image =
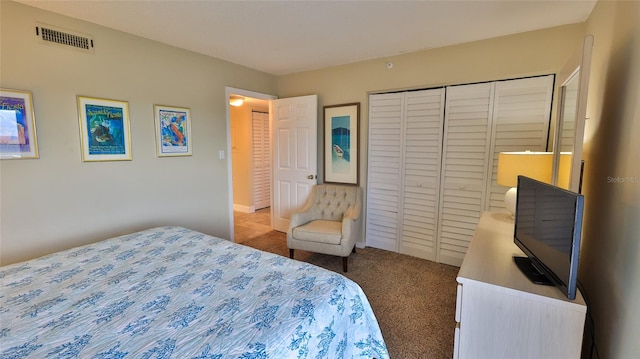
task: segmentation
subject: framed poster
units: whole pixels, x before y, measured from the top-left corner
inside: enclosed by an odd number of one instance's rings
[[[324,183],[330,183],[359,184],[359,115],[360,103],[350,103],[323,107],[324,113]]]
[[[32,96],[31,92],[27,91],[0,89],[0,159],[14,159],[39,158],[36,135],[35,119]]]
[[[157,154],[160,157],[173,156],[188,156],[192,155],[191,125],[190,110],[187,108],[154,105],[156,132]]]
[[[85,162],[96,161],[108,161],[131,160],[130,128],[128,102],[113,100],[77,96],[82,154],[82,159]]]

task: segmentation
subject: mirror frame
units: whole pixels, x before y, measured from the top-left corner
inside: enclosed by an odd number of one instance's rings
[[[557,81],[561,84],[558,99],[558,104],[555,128],[553,150],[554,157],[553,161],[552,184],[557,185],[560,160],[560,149],[562,133],[562,126],[565,103],[564,102],[565,87],[579,70],[578,77],[579,75],[577,102],[576,107],[575,116],[574,138],[569,181],[569,190],[576,192],[580,192],[580,186],[582,162],[582,151],[585,125],[591,55],[593,44],[593,36],[589,35],[584,38],[582,45],[572,56],[557,75]]]

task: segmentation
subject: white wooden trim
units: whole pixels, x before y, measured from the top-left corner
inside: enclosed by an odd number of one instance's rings
[[[249,206],[237,204],[234,204],[233,207],[234,211],[240,212],[243,213],[254,213],[255,211],[255,207],[253,206]]]

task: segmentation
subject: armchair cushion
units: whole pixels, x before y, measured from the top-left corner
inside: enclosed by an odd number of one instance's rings
[[[342,238],[342,222],[325,220],[314,220],[303,225],[293,228],[292,233],[295,239],[329,244],[340,245]]]

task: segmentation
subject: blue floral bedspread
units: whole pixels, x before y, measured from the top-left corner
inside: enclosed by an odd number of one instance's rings
[[[0,358],[177,358],[181,359],[260,358],[388,358],[386,347],[368,300],[357,284],[339,274],[314,266],[179,227],[161,227],[119,237],[0,268]]]

